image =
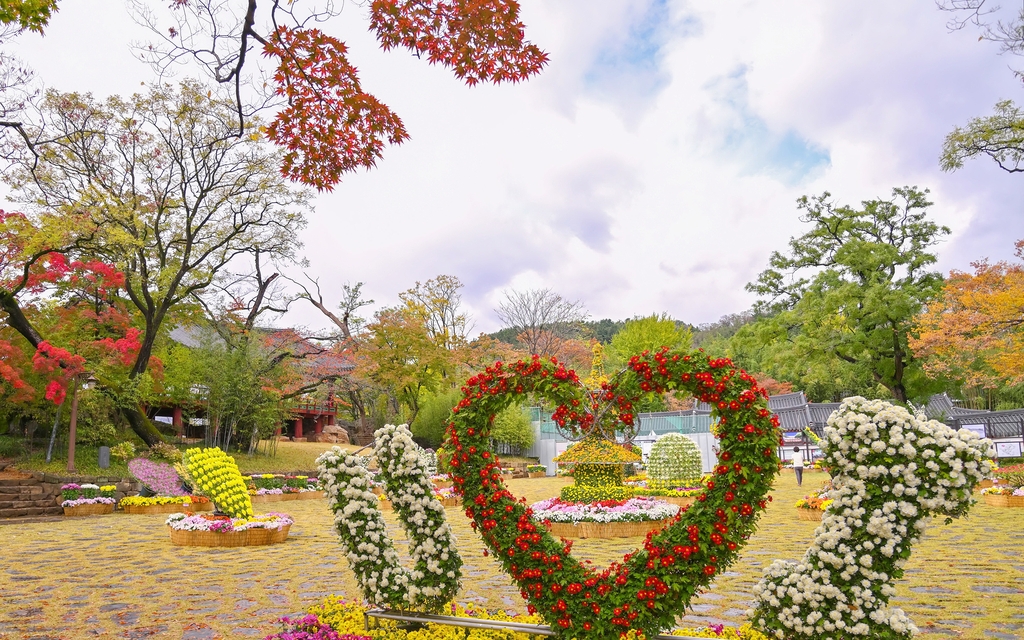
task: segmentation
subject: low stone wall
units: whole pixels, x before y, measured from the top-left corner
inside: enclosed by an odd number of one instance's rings
[[[38,472],[14,473],[6,475],[20,477],[8,477],[0,478],[0,518],[8,518],[32,516],[61,515],[63,511],[60,505],[62,500],[61,487],[69,483],[83,484],[90,483],[101,486],[113,484],[117,487],[115,499],[119,501],[124,496],[137,494],[140,489],[139,483],[133,480],[112,476],[80,476],[70,477]]]

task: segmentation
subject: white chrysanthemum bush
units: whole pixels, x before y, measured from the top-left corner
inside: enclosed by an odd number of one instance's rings
[[[666,433],[658,438],[653,445],[647,464],[648,481],[652,488],[694,487],[699,485],[702,474],[701,451],[695,442],[683,434],[675,433]]]
[[[348,552],[347,557],[366,598],[372,604],[407,610],[439,611],[457,595],[461,576],[462,559],[456,551],[455,540],[445,517],[444,506],[433,496],[432,485],[422,452],[406,426],[387,425],[375,432],[374,449],[387,494],[391,500],[396,514],[409,535],[412,570],[402,567],[389,535],[380,509],[378,496],[373,493],[370,473],[360,459],[335,447],[318,457],[317,464],[330,506],[335,514],[335,528]]]
[[[833,476],[833,501],[824,514],[812,544],[800,562],[777,561],[767,568],[755,591],[759,603],[754,613],[754,624],[779,639],[818,638],[910,638],[918,630],[901,609],[889,606],[895,583],[903,574],[905,564],[931,516],[959,517],[966,514],[972,504],[971,493],[976,484],[989,475],[992,443],[967,430],[954,431],[944,424],[911,415],[906,409],[883,401],[849,397],[829,419],[822,443],[826,463]]]

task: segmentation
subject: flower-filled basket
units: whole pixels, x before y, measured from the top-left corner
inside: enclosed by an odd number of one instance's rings
[[[231,547],[258,546],[281,543],[286,540],[293,520],[289,515],[278,513],[268,513],[246,518],[237,518],[206,514],[188,514],[180,513],[171,515],[166,522],[170,530],[171,543],[178,546]]]
[[[546,466],[538,464],[536,465],[527,465],[527,473],[529,478],[539,478],[546,477]]]
[[[607,500],[589,503],[564,501],[558,497],[535,503],[531,506],[535,520],[543,522],[553,536],[571,538],[613,538],[646,536],[649,532],[659,530],[671,521],[679,513],[680,507],[651,498],[640,497],[624,500]]]
[[[114,512],[116,486],[112,485],[100,486],[93,484],[80,484],[71,483],[62,486],[62,505],[65,516],[82,516],[108,514]]]
[[[1005,507],[1024,507],[1024,487],[1020,487],[1015,489],[1007,486],[995,486],[981,490],[982,498],[988,506]]]
[[[177,497],[161,496],[152,497],[130,496],[122,499],[117,506],[126,514],[165,514],[201,511],[212,511],[212,503],[206,498],[198,496],[181,496]]]

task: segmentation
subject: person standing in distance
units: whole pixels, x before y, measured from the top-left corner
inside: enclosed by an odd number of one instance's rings
[[[802,486],[802,476],[804,468],[804,458],[799,446],[795,446],[792,460],[798,486]]]

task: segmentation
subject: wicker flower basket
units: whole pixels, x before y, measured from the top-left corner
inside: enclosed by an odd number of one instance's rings
[[[283,501],[292,501],[300,499],[300,493],[296,492],[294,493],[284,493],[279,496]]]
[[[435,480],[431,482],[433,482],[433,486],[438,489],[449,488],[453,486],[452,480]]]
[[[308,491],[295,494],[299,500],[305,500],[316,499],[325,497],[325,491]]]
[[[198,512],[211,512],[215,510],[214,504],[210,501],[200,503],[191,503],[185,511]]]
[[[672,518],[662,520],[635,522],[610,522],[606,523],[592,522],[566,523],[551,523],[547,525],[551,534],[556,537],[579,538],[607,538],[640,537],[646,536],[650,532],[659,530],[671,522]]]
[[[654,499],[683,507],[692,505],[696,501],[696,497],[657,496],[653,496]]]
[[[985,503],[991,506],[1002,507],[1024,507],[1024,496],[1001,495],[987,494],[983,496]]]
[[[372,491],[375,495],[379,495],[378,496],[383,494],[383,487],[379,486],[374,486],[372,487]]]
[[[219,547],[233,547],[260,546],[280,543],[286,540],[291,525],[283,527],[280,531],[273,529],[255,528],[242,531],[221,532],[199,531],[189,531],[170,529],[170,536],[172,544],[179,546]]]
[[[984,479],[975,486],[975,490],[979,490],[992,487],[994,483],[992,479]]]
[[[824,512],[818,509],[798,508],[796,510],[799,519],[810,521],[821,521]]]
[[[113,513],[115,505],[99,503],[100,504],[85,504],[72,507],[63,507],[65,516],[80,516],[99,515]]]
[[[260,495],[250,495],[250,501],[254,504],[277,502],[283,501],[287,499],[285,494],[264,494]]]
[[[176,504],[146,505],[126,505],[122,508],[125,514],[166,514],[182,512],[186,510],[185,505],[180,503]]]
[[[456,496],[451,497],[439,500],[443,506],[448,507],[452,507],[461,505],[461,499]]]
[[[529,472],[528,475],[529,478],[541,478],[546,477],[546,472],[540,471],[542,472]]]
[[[380,510],[393,510],[393,505],[391,501],[386,499],[378,501]]]

